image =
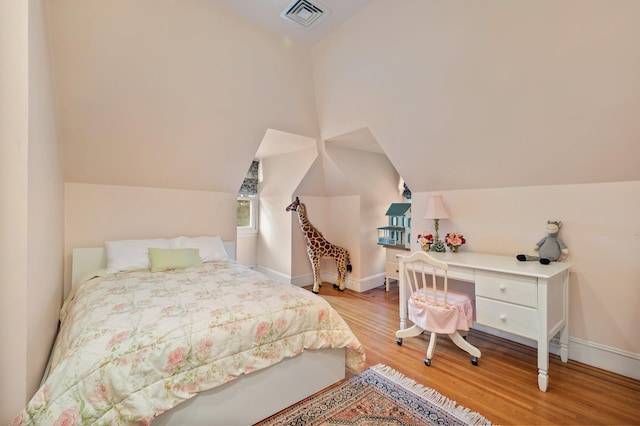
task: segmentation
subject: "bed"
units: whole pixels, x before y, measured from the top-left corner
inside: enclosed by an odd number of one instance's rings
[[[361,344],[337,312],[323,299],[304,289],[275,281],[228,258],[222,240],[216,239],[218,257],[206,256],[207,245],[196,247],[204,241],[211,242],[211,237],[181,238],[181,245],[174,239],[162,243],[144,242],[147,261],[149,268],[141,268],[134,261],[132,270],[109,270],[114,249],[107,244],[102,248],[75,249],[73,253],[72,289],[61,310],[61,325],[42,386],[25,408],[14,420],[14,424],[66,424],[249,425],[267,417],[344,378],[346,368],[358,374],[364,369],[365,354]],[[130,258],[131,249],[120,252]]]

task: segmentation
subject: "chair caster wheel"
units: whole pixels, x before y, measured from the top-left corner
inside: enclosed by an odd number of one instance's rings
[[[470,359],[472,365],[477,366],[478,364],[478,358],[474,356]]]
[[[430,366],[431,364],[431,360],[427,358],[424,359],[424,363],[426,366]]]
[[[397,338],[396,342],[398,346],[401,346],[403,342],[403,339],[401,338]]]

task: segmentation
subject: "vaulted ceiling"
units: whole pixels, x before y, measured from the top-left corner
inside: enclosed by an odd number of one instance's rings
[[[372,1],[370,0],[241,0],[215,0],[213,1],[241,17],[279,34],[289,39],[306,46],[313,46],[333,31],[338,28]],[[310,19],[302,22],[311,22],[311,26],[307,27],[295,22],[281,17],[282,13],[293,8],[304,18],[306,13],[310,14],[309,10],[316,10],[316,6],[322,12],[314,22]]]
[[[267,146],[273,131],[358,150],[382,151],[414,192],[477,188],[622,181],[640,178],[637,162],[640,144],[640,57],[639,2],[613,1],[614,7],[595,0],[556,2],[488,2],[405,0],[399,9],[395,0],[350,1],[321,1],[331,11],[310,30],[300,30],[278,15],[292,2],[252,0],[175,1],[131,0],[47,0],[47,15],[65,180],[74,182],[236,192],[252,159],[275,148]],[[283,142],[275,150],[292,149],[291,144]]]

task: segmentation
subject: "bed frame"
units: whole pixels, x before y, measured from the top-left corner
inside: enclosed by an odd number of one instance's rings
[[[250,425],[266,418],[323,389],[345,378],[345,348],[338,349],[308,350],[293,358],[288,358],[279,363],[248,375],[244,375],[231,382],[199,394],[153,420],[152,424],[166,426],[176,425],[205,426],[222,425],[226,426],[239,425]],[[81,248],[73,250],[72,271],[72,287],[86,274],[106,267],[106,256],[104,247],[97,248]],[[225,248],[231,259],[235,259],[235,242],[225,242]]]

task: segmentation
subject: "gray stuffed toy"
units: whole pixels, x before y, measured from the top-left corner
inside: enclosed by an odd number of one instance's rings
[[[538,261],[542,264],[549,264],[550,262],[559,260],[562,254],[568,254],[569,250],[563,242],[558,237],[559,230],[562,225],[561,221],[547,221],[547,236],[542,239],[537,243],[535,248],[538,252],[539,256],[533,256],[521,254],[517,255],[517,259],[520,261]]]

